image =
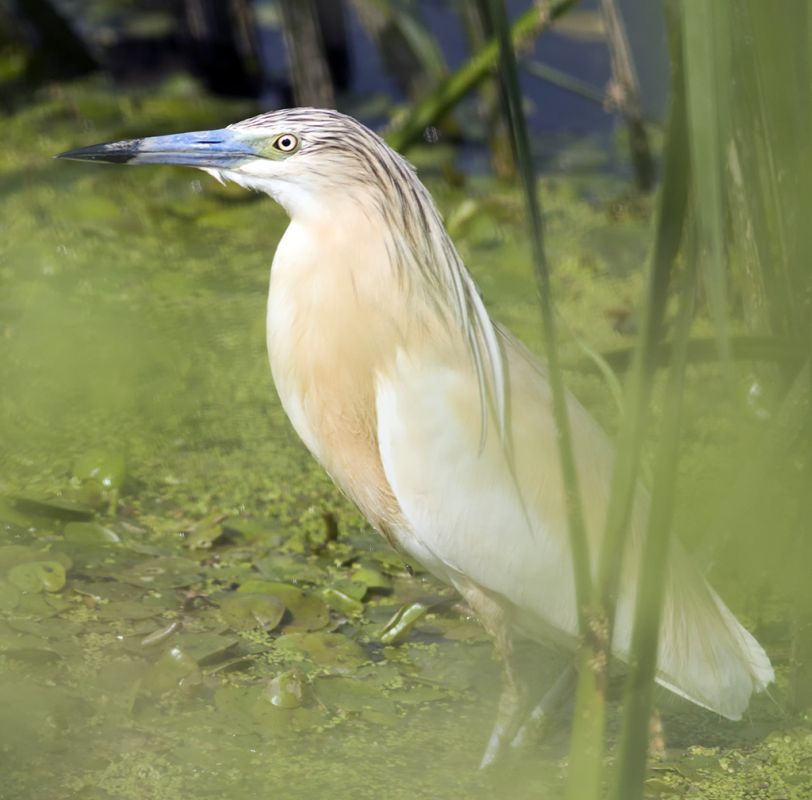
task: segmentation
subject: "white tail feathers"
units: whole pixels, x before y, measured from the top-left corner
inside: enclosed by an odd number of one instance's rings
[[[667,688],[699,705],[732,720],[739,720],[747,707],[752,694],[763,690],[774,681],[774,672],[766,653],[753,636],[741,625],[719,597],[698,573],[683,552],[676,547],[661,624],[657,681]]]

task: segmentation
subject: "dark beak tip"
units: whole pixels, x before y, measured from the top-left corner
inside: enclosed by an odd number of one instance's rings
[[[76,150],[68,150],[70,151],[65,151],[52,156],[54,159],[73,160],[78,158]]]
[[[58,159],[120,164],[126,164],[137,156],[141,140],[129,140],[110,144],[101,144],[70,150],[57,154],[54,158]]]

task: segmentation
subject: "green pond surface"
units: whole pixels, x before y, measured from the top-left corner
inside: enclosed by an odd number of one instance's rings
[[[566,772],[569,712],[489,772],[475,770],[494,717],[501,676],[489,640],[451,592],[395,555],[337,491],[294,436],[273,391],[264,346],[264,307],[270,261],[287,219],[269,199],[217,184],[202,173],[171,168],[113,168],[52,161],[51,156],[70,147],[139,135],[219,127],[256,109],[206,100],[184,86],[141,96],[88,85],[54,89],[3,122],[0,164],[0,799],[163,800],[185,798],[532,798],[560,796]],[[631,345],[650,234],[651,202],[625,199],[627,185],[600,172],[602,155],[576,143],[562,157],[562,171],[541,181],[567,364],[589,364],[587,348],[603,351]],[[812,797],[812,728],[783,715],[777,702],[759,696],[745,721],[734,724],[684,704],[665,703],[666,756],[650,772],[650,797],[799,799]],[[447,167],[454,153],[437,149],[413,153],[493,314],[538,350],[540,329],[518,192],[480,178],[462,179]],[[690,547],[702,544],[702,525],[719,487],[711,476],[736,468],[743,428],[758,426],[758,416],[704,417],[706,373],[694,371],[690,398],[691,442],[683,455],[684,501],[677,522]],[[752,558],[718,565],[712,579],[740,617],[762,639],[786,685],[789,639],[786,608]],[[608,385],[597,373],[572,368],[570,386],[610,429],[619,415]],[[527,647],[524,666],[540,681],[551,681],[565,662],[559,654]]]

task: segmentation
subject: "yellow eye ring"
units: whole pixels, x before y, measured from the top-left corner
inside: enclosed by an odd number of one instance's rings
[[[286,133],[278,136],[273,143],[273,147],[281,152],[288,153],[295,151],[299,145],[299,141],[297,137],[292,134]]]

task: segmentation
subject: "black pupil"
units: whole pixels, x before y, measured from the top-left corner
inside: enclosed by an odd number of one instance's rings
[[[285,137],[280,140],[280,146],[285,149],[289,148],[292,144],[292,140],[288,137]]]

